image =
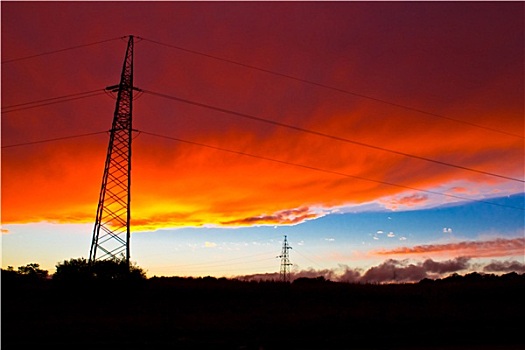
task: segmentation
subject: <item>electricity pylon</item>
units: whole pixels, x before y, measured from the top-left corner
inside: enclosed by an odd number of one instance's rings
[[[124,257],[129,267],[130,251],[130,232],[131,166],[132,120],[132,109],[133,91],[138,89],[133,87],[133,58],[134,36],[129,36],[126,52],[119,85],[107,87],[105,90],[117,92],[116,105],[112,126],[110,132],[110,137],[97,210],[89,261],[91,263],[97,260],[104,260]]]
[[[292,264],[289,259],[288,250],[292,249],[292,247],[288,245],[287,237],[285,234],[284,238],[281,255],[278,256],[278,258],[281,258],[280,273],[280,281],[285,282],[289,282],[290,280],[290,267]]]

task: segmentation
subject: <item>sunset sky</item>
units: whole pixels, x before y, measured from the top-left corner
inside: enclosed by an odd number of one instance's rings
[[[293,248],[289,254],[296,276],[323,276],[336,280],[363,281],[409,281],[475,271],[488,273],[525,272],[524,149],[524,2],[70,2],[1,2],[1,96],[2,100],[1,161],[2,268],[36,262],[52,273],[57,263],[71,258],[88,257],[115,102],[114,96],[101,90],[119,82],[128,36],[135,35],[134,85],[145,92],[136,94],[133,109],[132,208],[131,260],[147,271],[148,276],[271,276],[279,271],[279,255],[284,234]]]

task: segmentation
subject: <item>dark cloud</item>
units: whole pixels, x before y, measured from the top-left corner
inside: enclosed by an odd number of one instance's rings
[[[245,281],[278,281],[279,279],[279,273],[265,273],[263,274],[254,274],[250,275],[238,276],[237,279]]]
[[[300,278],[316,278],[323,277],[324,279],[338,282],[361,283],[406,283],[417,282],[426,278],[435,279],[444,278],[454,273],[471,271],[474,266],[470,264],[470,257],[457,257],[453,259],[442,261],[435,261],[431,259],[427,259],[421,262],[411,262],[407,259],[403,260],[389,259],[378,265],[370,268],[363,272],[363,269],[353,268],[346,265],[340,265],[336,268],[332,269],[322,269],[318,270],[311,268],[303,270],[292,271],[290,275],[292,280]],[[476,266],[476,268],[480,268],[485,272],[510,272],[525,273],[525,264],[515,261],[508,261],[504,262],[494,261],[483,267]],[[237,277],[240,279],[250,281],[275,280],[279,280],[279,273],[270,273],[268,274],[257,274]]]
[[[293,279],[302,278],[312,278],[323,277],[327,280],[337,280],[338,278],[335,270],[333,269],[328,269],[316,270],[312,268],[311,268],[307,270],[303,270],[296,272],[292,272]]]
[[[441,262],[433,261],[432,259],[428,259],[424,261],[422,265],[427,272],[437,273],[440,274],[454,272],[466,269],[469,267],[468,263],[471,258],[465,257],[458,257],[454,259]]]
[[[406,282],[417,281],[427,277],[427,273],[422,265],[408,264],[406,260],[400,261],[392,259],[391,258],[378,266],[370,268],[361,278],[361,282],[370,283],[393,282]]]
[[[361,270],[357,269],[352,269],[348,267],[346,267],[343,274],[339,276],[338,281],[343,282],[347,282],[352,283],[359,282],[361,278]]]
[[[484,267],[482,271],[489,272],[508,272],[525,273],[525,263],[520,262],[516,261],[494,261]]]
[[[435,261],[431,259],[427,259],[423,262],[411,263],[407,259],[403,260],[389,259],[381,264],[366,271],[358,282],[369,283],[402,282],[416,282],[426,278],[442,278],[449,274],[465,270],[470,267],[469,262],[470,258],[466,257],[458,257],[454,259],[443,261]]]

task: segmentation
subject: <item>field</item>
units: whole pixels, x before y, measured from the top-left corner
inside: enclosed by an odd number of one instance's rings
[[[374,349],[525,349],[523,330],[525,275],[512,274],[488,278],[476,274],[436,281],[425,280],[417,284],[399,284],[381,285],[336,283],[318,279],[300,279],[290,284],[274,282],[254,282],[209,278],[152,278],[140,281],[107,283],[58,283],[52,280],[36,281],[2,278],[2,349],[42,348],[59,349]]]

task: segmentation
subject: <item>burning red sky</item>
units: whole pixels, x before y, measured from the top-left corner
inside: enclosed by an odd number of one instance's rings
[[[135,86],[256,117],[272,120],[382,148],[523,180],[524,75],[523,64],[523,3],[321,3],[272,3],[112,2],[108,3],[2,2],[2,61],[132,34],[149,40],[138,40],[135,49]],[[468,195],[509,194],[523,191],[523,182],[504,179],[272,125],[144,93],[134,104],[134,127],[139,131],[133,145],[133,222],[136,227],[149,228],[203,224],[236,225],[294,223],[321,215],[331,208],[380,200],[405,192],[407,187],[451,193],[461,183]],[[21,223],[44,221],[93,222],[108,138],[102,135],[2,149],[2,222]],[[126,41],[115,40],[91,46],[2,64],[2,107],[102,88],[118,82]],[[109,130],[115,101],[102,95],[75,101],[6,113],[2,115],[2,145]],[[157,44],[151,41],[177,46],[392,103],[388,104]],[[390,206],[419,206],[428,202],[426,193],[410,191],[403,201],[391,201]],[[262,157],[253,157],[151,136],[148,132]],[[272,162],[263,157],[295,165]]]

